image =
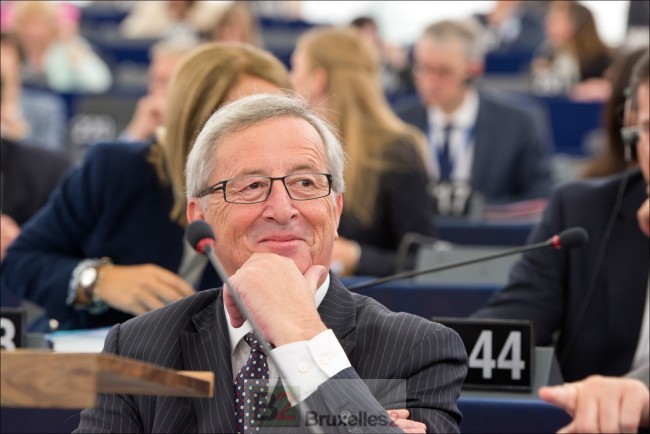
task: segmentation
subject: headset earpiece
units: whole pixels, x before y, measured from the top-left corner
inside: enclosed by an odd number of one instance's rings
[[[626,163],[632,163],[636,161],[636,145],[639,138],[639,134],[638,129],[633,125],[635,124],[634,119],[633,101],[629,89],[626,89],[626,94],[627,96],[624,107],[624,126],[620,131],[621,137],[624,147],[624,159]]]

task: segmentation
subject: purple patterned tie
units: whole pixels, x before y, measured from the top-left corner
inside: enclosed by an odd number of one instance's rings
[[[258,423],[264,410],[268,387],[269,374],[266,354],[252,331],[245,335],[244,339],[251,348],[251,353],[246,363],[236,376],[234,384],[236,425],[238,433],[251,433],[259,431],[259,427]]]

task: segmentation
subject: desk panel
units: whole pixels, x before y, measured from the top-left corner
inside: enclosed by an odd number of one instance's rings
[[[355,292],[374,298],[392,311],[411,313],[429,319],[433,316],[466,317],[486,304],[493,293],[501,287],[496,286],[466,285],[412,284],[408,282],[394,282],[379,286],[359,289]],[[365,280],[368,278],[358,278],[343,281],[347,285]]]
[[[519,433],[523,432],[532,433],[553,432],[571,421],[565,412],[539,400],[524,399],[476,398],[461,395],[458,404],[463,416],[463,420],[460,427],[462,433]],[[0,431],[16,433],[54,433],[71,432],[79,425],[79,410],[37,409],[24,409],[2,408],[0,412]]]

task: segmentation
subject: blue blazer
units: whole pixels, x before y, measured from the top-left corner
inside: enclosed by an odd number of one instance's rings
[[[538,250],[525,253],[512,268],[508,285],[493,297],[488,306],[478,311],[476,316],[532,320],[538,345],[551,345],[554,341],[554,334],[559,331],[556,344],[560,360],[567,358],[560,366],[566,381],[578,380],[592,374],[619,376],[629,371],[637,347],[646,297],[650,257],[650,241],[638,228],[636,213],[647,194],[645,182],[638,170],[625,174],[599,180],[570,183],[558,189],[551,199],[542,220],[531,234],[529,242],[534,243],[544,240],[571,226],[583,226],[589,234],[589,242],[584,247],[566,251]],[[604,245],[603,234],[615,207],[615,202],[623,177],[629,177],[621,205],[614,216],[615,221],[609,242]],[[597,258],[602,253],[604,257],[591,300],[587,294],[594,276]],[[579,313],[585,304],[587,310],[582,319]]]
[[[475,129],[475,147],[471,181],[473,190],[483,194],[487,202],[499,203],[547,197],[551,188],[550,153],[552,141],[548,125],[541,109],[532,105],[529,99],[517,96],[498,96],[479,91],[479,105]],[[396,112],[404,121],[418,127],[426,134],[429,130],[428,118],[426,108],[419,100],[414,99],[398,107]]]
[[[461,416],[456,404],[467,369],[467,356],[461,340],[455,332],[439,324],[409,314],[391,312],[371,298],[351,293],[332,275],[330,287],[318,310],[323,321],[335,334],[352,365],[321,385],[306,401],[310,409],[321,415],[342,416],[346,413],[355,415],[365,412],[369,415],[385,414],[383,408],[409,408],[412,419],[425,423],[429,432],[458,432]],[[174,369],[210,371],[215,373],[214,396],[208,399],[99,394],[97,406],[83,411],[77,432],[188,432],[233,433],[235,428],[231,351],[221,290],[209,290],[184,299],[167,307],[153,311],[113,328],[106,339],[104,351]],[[399,397],[387,390],[375,389],[375,397],[360,379],[405,380],[398,386],[406,396]],[[356,432],[349,425],[323,427],[326,432]],[[292,431],[283,428],[276,432],[308,432],[304,426]],[[383,427],[380,432],[396,432],[400,430]],[[363,427],[363,432],[378,432],[371,427]]]
[[[73,269],[82,259],[108,257],[117,265],[132,265],[152,263],[176,272],[182,259],[184,229],[168,217],[173,204],[171,188],[160,183],[153,167],[147,160],[150,144],[105,143],[94,146],[81,166],[72,170],[39,213],[24,226],[21,234],[10,248],[2,265],[2,283],[21,298],[29,300],[44,308],[48,317],[59,321],[59,327],[64,329],[89,328],[112,325],[129,319],[131,315],[112,309],[99,316],[65,305],[68,285]],[[199,289],[218,286],[220,281],[211,267],[206,267]]]

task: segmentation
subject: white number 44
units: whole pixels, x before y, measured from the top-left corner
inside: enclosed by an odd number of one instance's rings
[[[521,379],[521,372],[525,367],[525,363],[521,358],[521,332],[517,331],[511,331],[495,362],[492,356],[492,331],[488,330],[483,330],[480,335],[473,348],[469,357],[469,368],[478,368],[483,370],[482,375],[484,379],[492,379],[492,369],[499,369],[510,370],[512,380],[517,380]]]

